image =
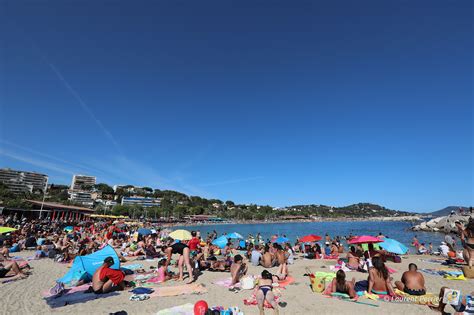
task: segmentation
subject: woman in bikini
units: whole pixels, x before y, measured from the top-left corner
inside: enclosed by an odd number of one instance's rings
[[[360,257],[357,256],[356,250],[354,246],[352,246],[351,245],[350,250],[347,254],[347,258],[348,262],[347,261],[346,267],[352,270],[358,270],[360,266]]]
[[[332,287],[331,292],[334,293],[341,293],[348,294],[350,298],[354,298],[357,296],[356,292],[354,288],[355,283],[355,279],[353,277],[352,281],[346,281],[346,275],[344,271],[342,270],[338,270],[336,274],[336,279],[335,277],[332,281]]]
[[[272,286],[272,274],[268,270],[264,270],[261,274],[261,279],[259,279],[259,283],[256,295],[257,303],[258,301],[258,307],[261,315],[265,314],[264,313],[264,304],[266,300],[272,307],[274,311],[274,314],[278,315],[279,313],[278,307],[275,301],[275,297],[272,291],[273,287]]]
[[[456,222],[456,226],[460,235],[461,241],[464,248],[463,253],[463,257],[469,267],[472,267],[474,263],[474,219],[470,218],[467,226],[463,229],[461,222]]]
[[[380,295],[386,295],[395,296],[393,286],[390,279],[388,270],[383,262],[381,257],[375,255],[372,260],[373,267],[369,268],[368,287],[368,292]]]

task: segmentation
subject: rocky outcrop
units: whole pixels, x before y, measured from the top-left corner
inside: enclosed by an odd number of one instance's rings
[[[445,216],[434,218],[428,221],[424,221],[417,225],[412,227],[412,230],[417,231],[442,232],[447,233],[454,233],[458,231],[455,225],[455,221],[459,221],[465,225],[469,222],[470,215],[448,215],[450,216]]]

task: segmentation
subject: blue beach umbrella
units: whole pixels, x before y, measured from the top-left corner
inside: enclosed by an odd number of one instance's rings
[[[236,232],[232,232],[234,233],[231,233],[227,235],[226,234],[227,238],[234,239],[243,239],[243,236],[240,234]]]
[[[222,236],[218,238],[213,241],[212,244],[218,246],[219,248],[223,248],[227,245],[228,241],[229,240],[225,237],[227,236]]]
[[[280,236],[280,237],[277,238],[274,242],[279,244],[286,243],[290,240],[289,239],[285,237]]]
[[[152,234],[152,231],[150,229],[144,228],[139,228],[137,232],[142,235],[148,235]]]
[[[393,239],[387,238],[385,238],[384,241],[378,244],[379,246],[389,252],[396,254],[402,255],[407,253],[408,252],[408,248],[406,246],[399,242]]]

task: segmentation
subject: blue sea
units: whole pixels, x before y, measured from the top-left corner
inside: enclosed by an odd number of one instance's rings
[[[174,227],[174,229],[199,230],[204,238],[210,232],[215,230],[220,235],[224,233],[238,232],[246,238],[250,234],[254,235],[260,233],[265,240],[276,234],[280,235],[284,235],[289,238],[291,243],[294,243],[298,237],[310,234],[315,234],[324,237],[327,232],[333,238],[337,236],[347,236],[351,233],[354,235],[369,235],[376,236],[380,232],[384,235],[399,241],[407,246],[411,245],[414,236],[416,235],[419,241],[426,243],[427,247],[429,242],[433,242],[433,247],[436,248],[444,238],[444,233],[423,232],[419,231],[415,232],[410,230],[412,223],[401,221],[380,222],[372,221],[352,221],[350,222],[303,222],[281,223],[255,224],[224,224],[202,225],[190,227]]]

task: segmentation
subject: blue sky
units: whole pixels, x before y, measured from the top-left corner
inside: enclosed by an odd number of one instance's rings
[[[321,1],[3,1],[0,32],[1,43],[0,68],[0,166],[48,173],[54,183],[69,183],[73,173],[90,174],[109,184],[134,184],[239,202],[281,206],[307,203],[341,205],[359,202],[375,202],[390,208],[413,211],[437,210],[447,205],[470,205],[474,203],[472,60],[472,1],[340,1],[334,4]]]

